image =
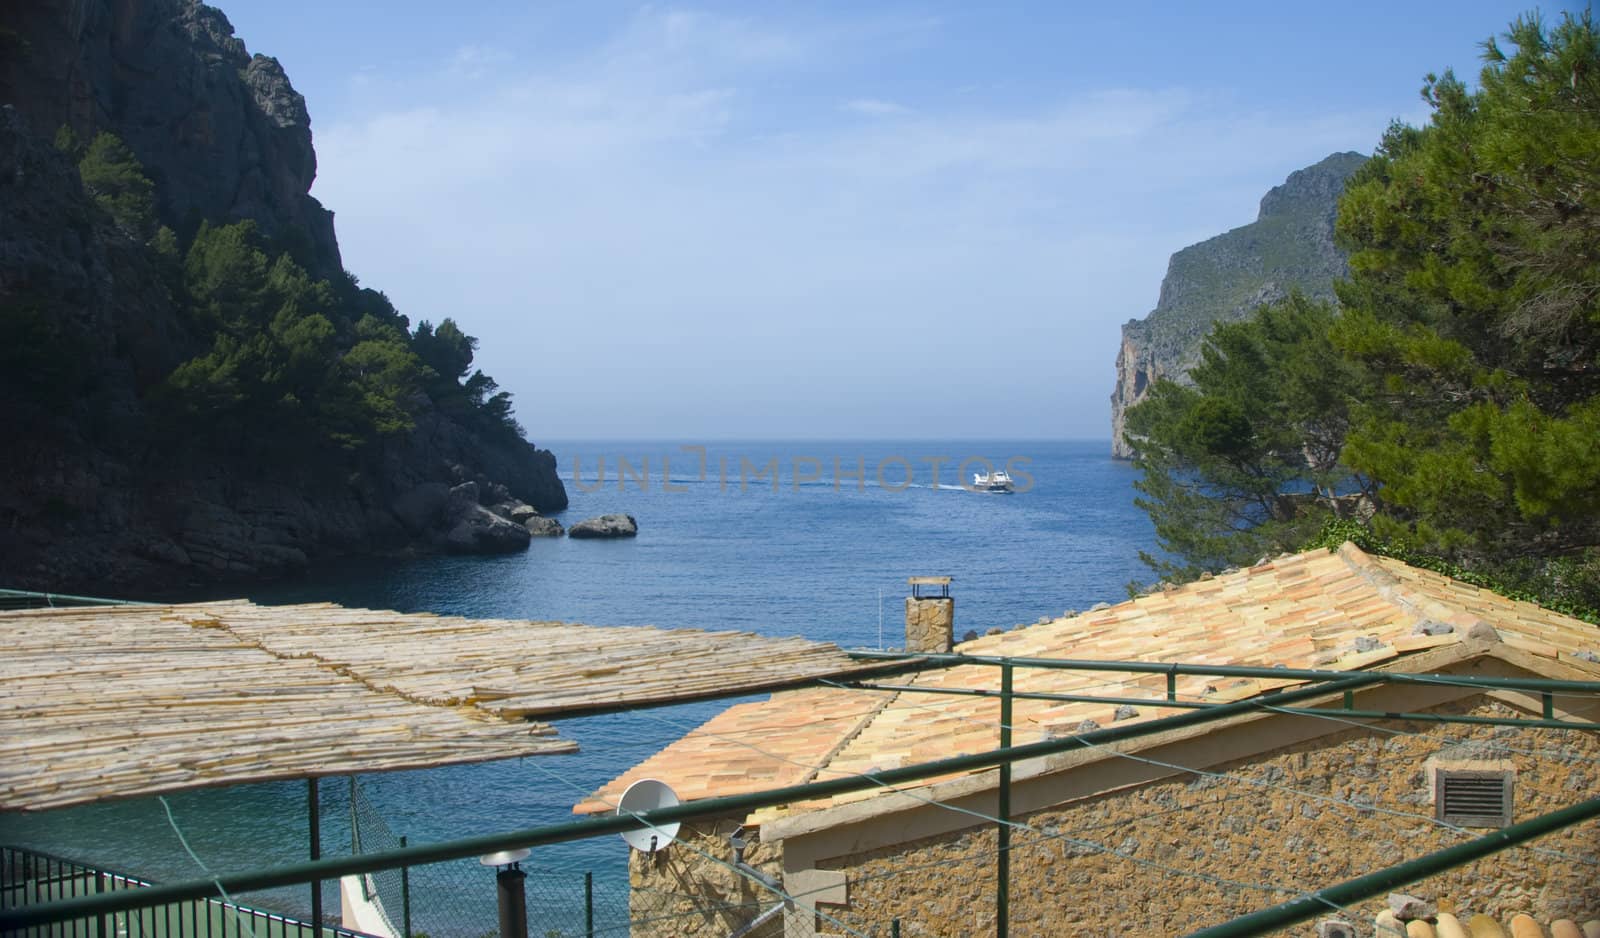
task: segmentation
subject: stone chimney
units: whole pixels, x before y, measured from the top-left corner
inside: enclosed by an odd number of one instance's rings
[[[952,578],[948,576],[933,577],[910,577],[911,595],[906,598],[905,627],[905,650],[914,653],[948,653],[952,650],[954,600],[949,594],[949,585]],[[924,587],[928,589],[928,595],[923,594]]]

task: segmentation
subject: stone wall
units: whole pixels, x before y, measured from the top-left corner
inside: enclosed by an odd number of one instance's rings
[[[631,935],[635,938],[649,936],[699,936],[726,938],[775,904],[774,895],[730,867],[734,860],[728,837],[739,827],[739,820],[729,819],[683,825],[675,843],[651,855],[631,851],[629,865]],[[780,854],[773,845],[759,844],[751,833],[743,861],[766,874],[777,878],[780,872]],[[751,938],[776,938],[785,934],[782,914],[747,935]]]
[[[1600,793],[1600,739],[1590,732],[1404,722],[1382,724],[1415,736],[1356,729],[1211,769],[1232,779],[1187,775],[1025,816],[1028,825],[1059,835],[1013,832],[1011,932],[1012,936],[1173,935],[1190,931],[1468,839],[1434,824],[1429,759],[1496,760],[1515,767],[1515,820],[1527,819]],[[995,833],[987,826],[821,863],[848,875],[849,907],[828,909],[839,919],[872,934],[897,917],[905,937],[993,934]],[[1589,862],[1521,847],[1415,883],[1406,892],[1438,902],[1441,912],[1487,913],[1503,920],[1523,911],[1542,921],[1565,917],[1580,921],[1600,915],[1600,879]],[[1579,856],[1600,854],[1600,822],[1589,822],[1537,841],[1538,848]],[[1438,709],[1444,712],[1526,717],[1507,705],[1481,697]],[[1351,909],[1349,920],[1370,923],[1383,904],[1380,898]],[[1314,935],[1312,922],[1284,934]]]
[[[916,652],[947,653],[952,649],[953,631],[954,599],[950,597],[907,597],[905,603],[906,638],[905,651]]]

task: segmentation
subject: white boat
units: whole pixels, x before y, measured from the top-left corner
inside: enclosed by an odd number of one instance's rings
[[[973,490],[994,493],[1014,493],[1014,483],[1008,473],[1002,470],[998,470],[987,473],[973,473]]]

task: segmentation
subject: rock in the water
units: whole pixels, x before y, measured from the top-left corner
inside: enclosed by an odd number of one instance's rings
[[[535,515],[526,519],[522,524],[532,537],[561,537],[565,532],[560,522],[552,518],[547,518]]]
[[[442,546],[447,550],[459,553],[507,553],[526,549],[532,537],[526,528],[498,516],[481,506],[473,505],[458,518],[443,539]]]
[[[637,522],[633,516],[624,514],[608,514],[579,522],[569,529],[568,536],[580,539],[606,539],[636,537],[638,532]]]
[[[531,506],[521,502],[510,502],[503,506],[505,510],[496,512],[516,523],[524,524],[531,519],[538,516],[539,512]]]

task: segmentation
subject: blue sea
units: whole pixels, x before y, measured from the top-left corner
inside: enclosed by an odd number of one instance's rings
[[[560,518],[566,524],[611,511],[632,514],[640,526],[636,540],[535,539],[528,552],[494,558],[444,557],[334,567],[249,592],[250,599],[270,603],[325,601],[376,608],[603,624],[743,630],[869,648],[899,645],[907,576],[952,575],[957,638],[1124,599],[1126,583],[1148,576],[1137,555],[1155,548],[1152,525],[1133,503],[1135,470],[1110,458],[1108,442],[737,442],[539,441],[557,453],[572,505]],[[728,705],[704,703],[557,722],[561,734],[580,743],[579,754],[362,777],[361,789],[392,829],[416,843],[566,821],[573,803]],[[238,871],[300,860],[307,854],[304,783],[256,785],[169,796],[173,822],[154,798],[28,816],[0,816],[0,843],[19,843],[157,880],[202,876],[174,827],[211,871]],[[626,893],[626,846],[610,836],[539,849],[526,865],[559,877],[594,873],[596,892],[613,905]],[[422,877],[412,896],[417,928],[436,936],[467,931],[463,897]],[[349,851],[347,784],[323,782],[325,854]],[[1011,496],[968,491],[960,482],[990,468],[1010,468],[1020,490]],[[251,898],[302,915],[310,904],[302,888]],[[483,891],[471,898],[493,929],[492,878],[485,870]],[[462,867],[437,882],[474,877],[478,871]]]

